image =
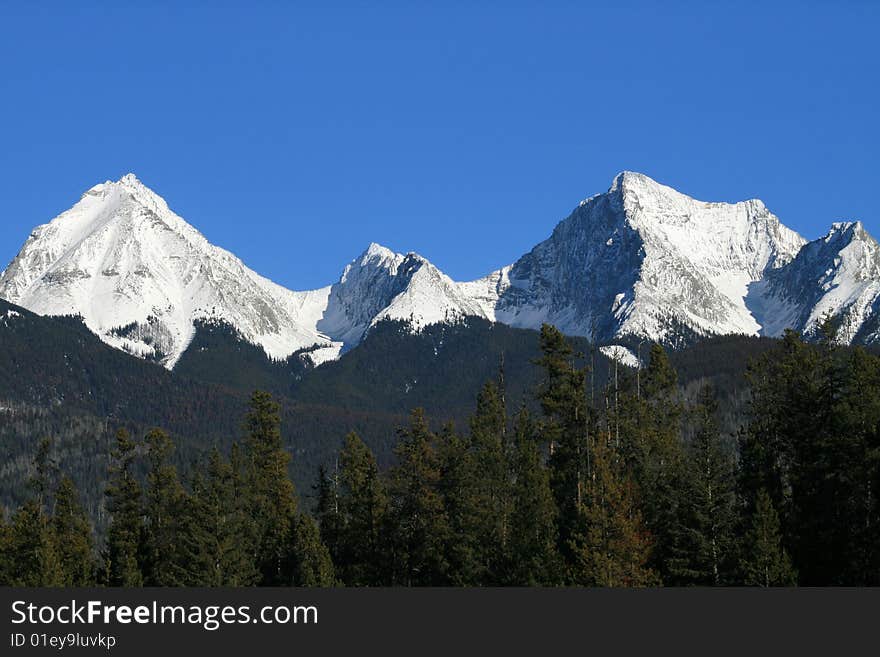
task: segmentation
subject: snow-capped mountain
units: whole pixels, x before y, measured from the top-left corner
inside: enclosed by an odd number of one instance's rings
[[[271,356],[280,357],[296,349],[317,344],[329,346],[331,341],[313,330],[330,289],[308,293],[293,293],[254,273],[230,253],[210,244],[202,235],[169,209],[165,202],[130,174],[117,181],[99,184],[87,191],[76,205],[47,224],[37,228],[0,279],[0,297],[43,315],[81,315],[86,325],[106,342],[143,357],[156,358],[171,368],[192,339],[195,319],[222,319],[234,326],[244,338],[263,347]]]
[[[529,329],[550,321],[569,334],[588,336],[606,345],[623,336],[638,336],[674,344],[686,336],[735,333],[779,335],[787,326],[810,333],[826,311],[842,317],[842,340],[872,342],[880,337],[880,248],[859,223],[835,224],[827,236],[811,243],[783,225],[758,199],[733,204],[700,202],[635,172],[617,175],[608,191],[585,200],[544,241],[514,263],[472,282],[455,282],[419,254],[397,254],[375,243],[345,268],[338,283],[314,291],[292,292],[256,274],[229,252],[212,245],[131,174],[93,187],[69,210],[35,231],[0,278],[0,297],[43,315],[78,314],[104,342],[173,367],[192,339],[197,320],[223,320],[275,359],[303,349],[317,365],[358,344],[371,326],[385,318],[409,320],[416,327],[472,315]]]
[[[777,335],[788,327],[795,327],[807,334],[814,333],[823,317],[830,314],[839,320],[838,337],[843,342],[873,343],[878,340],[878,311],[880,307],[880,246],[864,229],[861,222],[841,222],[833,224],[827,235],[805,245],[789,265],[768,275],[765,279],[754,284],[751,297],[755,299],[755,309],[764,319],[764,329],[768,335]]]
[[[384,319],[398,319],[410,321],[416,326],[450,321],[463,316],[487,316],[479,304],[468,297],[461,287],[424,258],[414,253],[400,255],[374,242],[361,256],[346,267],[339,282],[331,286],[327,306],[316,328],[323,333],[348,346],[356,344],[370,326]]]
[[[793,260],[806,240],[786,227],[757,199],[734,204],[699,202],[638,173],[625,172],[617,176],[608,192],[586,199],[554,231],[552,235],[510,267],[489,277],[498,281],[494,318],[505,323],[532,329],[546,320],[569,334],[591,336],[604,342],[624,333],[672,342],[682,327],[698,334],[727,333],[759,333],[762,327],[747,305],[749,285]]]
[[[108,344],[173,367],[193,338],[196,320],[220,320],[232,325],[245,340],[261,346],[271,358],[283,358],[298,350],[307,349],[315,364],[337,357],[342,350],[357,343],[370,325],[383,318],[406,319],[420,325],[480,311],[477,306],[458,296],[456,284],[420,256],[396,254],[375,244],[347,267],[338,284],[312,291],[297,292],[286,289],[253,272],[232,254],[209,243],[198,231],[169,209],[165,202],[130,173],[116,182],[107,181],[88,190],[73,207],[45,225],[38,227],[0,278],[0,297],[43,315],[81,315],[86,325]]]

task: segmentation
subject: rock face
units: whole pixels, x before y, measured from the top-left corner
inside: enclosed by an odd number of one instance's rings
[[[787,228],[757,199],[735,204],[699,202],[640,174],[625,172],[617,176],[608,192],[583,201],[554,231],[551,237],[515,263],[507,273],[494,310],[499,321],[528,328],[547,320],[569,334],[591,336],[604,342],[624,333],[673,343],[682,327],[697,333],[758,333],[762,327],[747,306],[748,285],[792,261],[806,240]]]
[[[0,297],[43,315],[80,314],[88,327],[109,344],[172,368],[192,339],[195,320],[223,320],[275,359],[306,349],[316,365],[357,344],[374,323],[386,318],[410,320],[414,328],[473,315],[529,329],[550,321],[569,334],[587,336],[606,344],[626,335],[673,343],[703,335],[736,333],[778,335],[788,326],[810,334],[825,312],[840,316],[842,341],[875,342],[880,334],[880,247],[859,223],[835,223],[827,236],[811,243],[781,224],[759,199],[733,204],[699,202],[636,172],[618,174],[608,191],[585,200],[545,240],[513,264],[474,282],[455,282],[418,254],[397,254],[375,243],[348,265],[337,283],[314,291],[292,292],[256,274],[229,252],[212,245],[131,174],[93,187],[69,210],[35,231],[0,278]]]
[[[210,244],[204,237],[168,208],[165,202],[130,174],[117,181],[100,184],[87,191],[76,205],[47,224],[37,228],[0,279],[0,297],[43,315],[81,315],[87,326],[109,344],[172,367],[192,339],[195,319],[221,319],[233,325],[245,339],[262,346],[270,356],[281,357],[296,349],[331,342],[313,330],[330,289],[306,293],[291,292],[254,273],[230,253]]]

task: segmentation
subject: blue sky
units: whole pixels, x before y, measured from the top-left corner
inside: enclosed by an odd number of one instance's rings
[[[0,268],[13,257],[31,230],[73,204],[93,184],[133,171],[214,242],[233,251],[254,269],[289,287],[303,289],[328,284],[371,241],[422,253],[455,278],[474,278],[513,260],[542,239],[582,198],[606,189],[618,170],[638,170],[700,199],[733,201],[759,196],[786,224],[815,239],[836,219],[859,218],[880,237],[878,106],[880,102],[880,2],[639,2],[239,2],[0,2]]]

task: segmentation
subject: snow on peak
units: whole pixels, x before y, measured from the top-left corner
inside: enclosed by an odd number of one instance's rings
[[[861,221],[838,221],[832,223],[831,228],[823,239],[827,242],[835,240],[857,240],[872,239],[865,230]]]
[[[499,291],[496,318],[526,328],[536,328],[546,320],[573,334],[589,336],[605,341],[619,335],[634,334],[661,340],[671,339],[683,327],[697,334],[716,333],[756,333],[762,327],[747,303],[750,285],[793,259],[806,240],[784,226],[761,202],[753,200],[733,204],[701,202],[655,181],[643,174],[625,171],[616,176],[608,192],[588,198],[557,226],[550,238],[533,249],[508,270],[509,287]]]
[[[80,315],[89,328],[108,343],[172,367],[191,341],[196,319],[212,318],[227,321],[250,341],[263,347],[270,356],[281,358],[302,347],[331,342],[314,329],[315,320],[303,322],[301,317],[313,315],[316,295],[290,292],[254,273],[230,253],[210,244],[201,234],[170,210],[162,198],[130,175],[92,188],[69,210],[35,230],[13,262],[0,277],[0,297],[44,315]]]
[[[758,199],[729,204],[699,201],[633,171],[616,175],[608,191],[583,200],[550,236],[514,263],[475,281],[457,283],[417,253],[400,254],[375,242],[348,264],[335,284],[314,291],[292,292],[259,276],[230,253],[212,245],[133,174],[91,187],[72,208],[35,230],[0,279],[0,296],[40,314],[79,314],[91,330],[110,344],[172,367],[191,341],[197,320],[224,321],[276,359],[308,347],[314,364],[332,359],[357,344],[378,321],[401,318],[417,326],[475,316],[530,329],[549,321],[568,334],[590,336],[612,346],[616,355],[627,358],[613,343],[619,336],[634,335],[672,343],[682,334],[742,333],[776,335],[789,326],[807,331],[819,312],[831,311],[845,314],[844,340],[870,333],[880,340],[880,248],[858,222],[837,222],[826,237],[810,243],[783,225]]]
[[[364,252],[361,257],[362,260],[376,258],[387,259],[391,259],[399,255],[382,245],[372,241]]]

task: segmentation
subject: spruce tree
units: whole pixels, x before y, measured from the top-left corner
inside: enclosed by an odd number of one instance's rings
[[[559,547],[563,557],[570,561],[574,558],[570,547],[580,519],[580,510],[584,502],[586,483],[590,476],[588,428],[590,424],[585,395],[585,372],[574,365],[574,354],[564,335],[554,327],[544,324],[541,329],[540,344],[542,355],[537,362],[544,372],[537,393],[544,416],[541,426],[541,434],[549,449],[550,480],[558,512]]]
[[[622,438],[621,453],[637,487],[646,526],[653,538],[650,564],[664,579],[671,576],[670,569],[674,538],[671,533],[677,522],[684,452],[681,431],[682,405],[678,398],[677,375],[664,349],[659,344],[652,344],[648,364],[640,378],[640,385],[634,398],[631,391],[626,395],[627,403],[619,408],[629,411],[631,418]]]
[[[510,517],[510,473],[506,435],[507,416],[501,393],[494,382],[487,382],[478,395],[476,410],[470,421],[470,449],[475,470],[474,486],[476,520],[475,532],[477,579],[485,584],[496,584],[500,582],[506,558]]]
[[[268,393],[257,391],[251,397],[250,408],[245,420],[244,460],[244,482],[251,515],[256,527],[255,558],[261,574],[261,583],[268,586],[288,584],[291,578],[290,564],[297,505],[294,487],[288,476],[289,455],[283,450],[281,437],[279,406]]]
[[[751,517],[747,533],[744,537],[740,567],[742,571],[743,581],[746,585],[766,587],[775,586],[792,586],[796,584],[797,577],[787,553],[782,545],[779,517],[767,492],[762,490],[757,493],[755,507]]]
[[[571,547],[575,555],[571,576],[574,583],[586,586],[619,587],[650,586],[657,583],[657,576],[648,565],[651,546],[650,536],[646,530],[636,503],[635,486],[620,469],[612,447],[604,440],[596,440],[591,457],[593,474],[586,502],[581,508],[577,533],[571,539]]]
[[[605,440],[596,440],[591,457],[593,476],[591,480],[586,503],[579,508],[580,523],[571,540],[571,549],[575,557],[571,570],[572,583],[588,586],[611,587],[637,587],[657,584],[658,578],[648,565],[652,539],[646,530],[636,503],[636,492],[633,484],[620,469],[612,446]]]
[[[155,429],[148,433],[145,439],[148,464],[145,516],[145,584],[149,586],[171,586],[176,584],[180,578],[181,558],[179,539],[186,495],[175,468],[169,461],[174,446],[169,436],[163,430]]]
[[[441,497],[446,523],[446,531],[443,551],[448,584],[456,586],[473,586],[483,583],[482,579],[486,574],[480,558],[484,547],[479,544],[480,522],[485,516],[479,507],[478,484],[479,475],[469,441],[459,435],[452,424],[448,422],[439,434],[437,442],[437,454],[439,477],[437,489]]]
[[[523,586],[546,586],[560,583],[560,565],[556,542],[556,509],[550,485],[550,479],[536,435],[538,430],[527,409],[523,407],[516,417],[514,428],[514,448],[512,460],[512,473],[511,510],[507,566],[504,584]]]
[[[395,566],[394,583],[407,586],[428,586],[446,583],[447,567],[443,549],[445,542],[448,525],[439,488],[440,472],[435,446],[436,438],[430,430],[423,409],[415,409],[412,414],[409,426],[400,430],[400,440],[395,451],[399,463],[390,472],[391,505],[389,519],[392,530],[391,561]]]
[[[842,503],[841,514],[848,527],[842,558],[846,564],[842,579],[849,584],[864,586],[880,586],[880,472],[880,357],[869,353],[863,347],[854,348],[845,365],[845,384],[841,393],[840,413],[842,427],[835,474],[841,481],[841,487],[849,491]]]
[[[669,562],[670,569],[667,584],[713,586],[731,583],[731,570],[734,565],[736,510],[735,475],[733,455],[726,450],[722,444],[716,419],[717,405],[713,390],[707,386],[701,390],[697,405],[691,414],[695,427],[695,432],[687,451],[678,506],[678,518],[675,527],[669,532],[672,538]]]
[[[105,565],[107,583],[112,586],[140,587],[145,582],[142,568],[143,536],[143,504],[141,487],[135,478],[134,469],[137,446],[125,429],[120,429],[117,433],[115,447],[111,455],[112,461],[107,492],[108,510],[111,516],[107,534]]]
[[[72,481],[67,477],[63,477],[55,492],[55,504],[52,519],[52,528],[59,555],[65,587],[84,587],[96,585],[97,567],[91,524],[85,511],[80,504],[78,493]]]
[[[335,584],[334,567],[329,551],[321,540],[319,528],[313,519],[306,514],[300,513],[295,518],[293,528],[293,546],[292,553],[291,578],[290,585],[302,587],[330,587]]]
[[[48,518],[42,511],[36,499],[32,499],[23,504],[12,517],[7,547],[8,553],[7,558],[11,573],[8,584],[21,587],[60,587],[66,584],[61,555],[56,538]]]
[[[224,460],[216,448],[211,452],[204,474],[196,473],[192,486],[192,493],[186,502],[180,540],[182,558],[180,583],[187,586],[238,587],[251,586],[258,582],[260,577],[253,554],[254,529],[237,461],[237,447],[233,445],[233,455],[231,462]]]
[[[11,548],[12,544],[11,528],[6,517],[6,508],[0,509],[0,586],[11,586],[12,584],[15,571],[15,566],[12,560]]]
[[[377,586],[385,583],[388,567],[383,561],[384,546],[382,530],[388,510],[388,499],[384,483],[380,477],[377,463],[374,455],[356,433],[352,432],[347,436],[339,458],[340,467],[339,482],[339,509],[342,520],[340,534],[340,548],[337,553],[338,557],[334,562],[340,564],[337,574],[347,586]]]

